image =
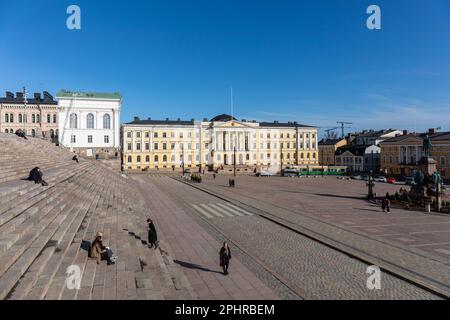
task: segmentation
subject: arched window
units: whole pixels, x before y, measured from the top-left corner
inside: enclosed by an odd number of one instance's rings
[[[87,123],[86,127],[89,129],[93,129],[94,127],[94,115],[91,113],[90,112],[87,116]]]
[[[49,114],[47,114],[47,123],[51,123],[51,115]]]
[[[158,155],[155,155],[154,158],[154,162],[158,162]]]
[[[75,128],[76,130],[77,126],[77,115],[74,113],[73,112],[70,116],[70,128]]]
[[[10,119],[9,120],[12,124],[14,121],[14,115],[12,114],[10,114]]]
[[[36,123],[40,123],[40,116],[38,113],[36,116]]]
[[[109,114],[105,114],[103,117],[103,128],[106,129],[110,129],[110,116]]]
[[[5,122],[8,123],[9,121],[9,114],[5,114]]]
[[[128,163],[131,163],[132,161],[132,157],[130,156],[128,156]]]
[[[23,122],[23,118],[21,113],[20,115],[19,113],[18,118],[19,123],[22,123]]]
[[[5,129],[5,133],[9,133],[8,129]]]

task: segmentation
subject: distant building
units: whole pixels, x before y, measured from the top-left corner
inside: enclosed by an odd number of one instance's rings
[[[322,165],[332,166],[335,165],[335,154],[337,149],[339,148],[347,145],[347,140],[345,139],[323,139],[318,143],[319,155],[319,164]]]
[[[379,145],[379,143],[389,138],[395,137],[396,136],[402,134],[402,131],[394,129],[389,129],[385,130],[367,130],[369,131],[364,130],[363,132],[357,133],[355,135],[355,144],[359,146],[364,145],[368,146],[369,145]]]
[[[14,133],[19,129],[26,131],[26,134],[30,136],[44,137],[49,138],[54,135],[58,135],[58,114],[57,101],[46,91],[39,93],[34,93],[33,97],[25,97],[23,92],[17,92],[16,95],[8,91],[4,97],[0,97],[0,132],[10,133]]]
[[[381,150],[380,147],[374,145],[368,146],[361,145],[363,146],[346,146],[338,148],[335,154],[335,161],[337,166],[346,166],[349,172],[370,172],[371,170],[375,173],[380,172],[380,154]]]
[[[422,152],[423,138],[428,134],[433,145],[431,149],[430,156],[437,161],[437,169],[446,180],[450,180],[450,132],[437,132],[431,128],[427,133],[409,133],[405,131],[404,134],[385,140],[380,144],[382,156],[381,159],[381,168],[384,173],[395,175],[413,175],[417,170],[417,163],[422,157]]]
[[[105,93],[73,92],[62,90],[57,95],[60,118],[59,127],[59,141],[62,146],[69,148],[78,153],[89,157],[93,156],[106,157],[117,157],[120,149],[120,122],[121,96],[119,93]]]
[[[318,164],[317,127],[303,125],[296,122],[289,122],[285,123],[273,122],[240,121],[229,115],[222,114],[210,120],[197,121],[193,119],[188,121],[180,120],[141,120],[136,117],[132,122],[124,124],[122,128],[123,144],[123,162],[125,170],[165,169],[172,170],[183,168],[214,169],[232,167],[236,161],[236,166],[245,170],[254,170],[258,168],[266,168],[270,170],[279,171],[282,166],[293,165]]]

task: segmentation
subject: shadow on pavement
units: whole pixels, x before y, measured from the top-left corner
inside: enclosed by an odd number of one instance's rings
[[[222,274],[222,272],[217,271],[206,268],[203,267],[198,265],[187,262],[182,261],[178,260],[175,260],[173,261],[183,267],[191,269],[196,269],[207,272],[210,272]]]

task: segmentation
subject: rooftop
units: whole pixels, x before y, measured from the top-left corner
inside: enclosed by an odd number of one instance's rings
[[[111,93],[89,92],[74,91],[70,91],[63,89],[57,93],[57,97],[59,98],[63,97],[72,98],[90,99],[88,98],[101,99],[108,99],[121,100],[122,96],[119,92]]]

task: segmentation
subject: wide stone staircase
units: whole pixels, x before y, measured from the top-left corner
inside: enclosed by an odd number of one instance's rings
[[[136,192],[132,181],[98,161],[81,159],[79,163],[72,161],[72,155],[68,150],[59,148],[47,141],[35,138],[23,139],[10,134],[0,134],[0,299],[7,299],[163,299],[194,299],[195,295],[181,269],[171,259],[169,246],[162,238],[158,250],[147,248],[146,218],[151,215],[145,207],[140,194]],[[116,264],[107,266],[105,260],[98,264],[81,247],[82,240],[92,241],[97,231],[103,231],[105,245],[110,246],[118,258]],[[22,180],[35,165],[41,168],[49,185],[45,187],[30,181]],[[70,269],[75,265],[81,272],[81,284],[79,289],[72,289],[67,285]]]

